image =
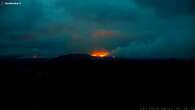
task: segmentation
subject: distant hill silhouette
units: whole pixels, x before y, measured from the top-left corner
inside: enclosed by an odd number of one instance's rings
[[[52,62],[61,63],[72,64],[87,63],[93,63],[94,61],[97,62],[109,62],[114,60],[115,59],[110,56],[101,58],[102,57],[94,57],[88,54],[68,54],[66,55],[60,56],[56,58],[51,59],[50,61]]]
[[[87,54],[69,54],[61,56],[60,56],[56,58],[52,59],[53,60],[61,62],[62,61],[76,61],[87,60],[91,60],[91,56]]]
[[[19,58],[19,56],[12,56],[0,55],[0,61],[3,60],[13,60]]]

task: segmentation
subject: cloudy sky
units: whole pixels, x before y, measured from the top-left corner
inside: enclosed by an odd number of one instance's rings
[[[88,53],[93,50],[100,49],[105,49],[109,51],[114,55],[119,57],[136,58],[193,58],[194,54],[193,50],[195,46],[193,42],[195,42],[192,28],[195,11],[192,6],[192,0],[6,0],[8,2],[19,2],[22,4],[16,5],[6,5],[5,0],[1,0],[0,1],[0,55],[17,55],[25,57],[37,56],[44,57],[52,57],[72,53]]]

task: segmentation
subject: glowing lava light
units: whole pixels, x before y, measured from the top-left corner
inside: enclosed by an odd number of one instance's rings
[[[108,51],[104,50],[95,50],[91,52],[90,55],[94,57],[101,57],[101,58],[110,56],[110,53]]]

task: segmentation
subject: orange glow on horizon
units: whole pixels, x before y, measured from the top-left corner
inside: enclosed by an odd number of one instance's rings
[[[91,52],[90,55],[94,57],[101,57],[101,58],[110,56],[110,53],[108,51],[104,50],[95,50]]]

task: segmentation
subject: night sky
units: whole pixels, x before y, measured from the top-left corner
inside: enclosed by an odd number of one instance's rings
[[[14,56],[31,57],[35,55],[39,57],[53,57],[66,54],[75,53],[88,53],[93,50],[105,49],[112,53],[112,55],[120,57],[133,58],[194,58],[194,54],[193,50],[195,46],[193,42],[195,42],[192,30],[193,23],[192,22],[195,12],[192,6],[192,0],[16,0],[22,4],[18,5],[5,5],[5,0],[0,0],[0,56],[8,56],[12,55]]]

